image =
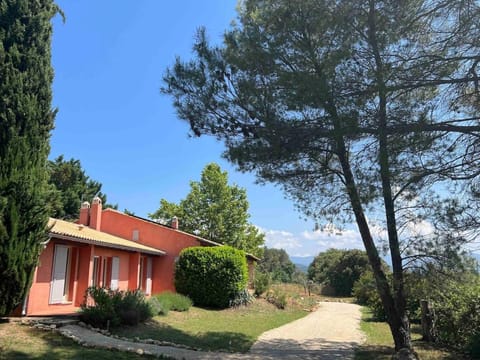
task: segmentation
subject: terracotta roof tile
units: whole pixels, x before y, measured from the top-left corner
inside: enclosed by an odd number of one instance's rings
[[[49,223],[50,231],[50,235],[59,238],[101,246],[131,251],[135,251],[155,255],[166,255],[164,251],[122,238],[103,232],[95,230],[86,226],[62,220],[50,218]]]

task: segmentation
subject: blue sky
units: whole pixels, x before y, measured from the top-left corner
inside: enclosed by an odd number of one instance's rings
[[[170,98],[160,95],[161,78],[167,66],[173,64],[176,55],[188,60],[192,54],[191,49],[195,32],[201,26],[205,26],[212,42],[219,42],[224,31],[235,17],[236,0],[180,1],[145,0],[141,1],[86,0],[78,1],[57,0],[67,19],[63,24],[59,16],[55,19],[52,58],[55,71],[54,90],[54,104],[59,110],[51,141],[51,159],[63,153],[66,158],[79,159],[90,177],[101,182],[110,202],[118,204],[120,210],[127,209],[142,217],[156,210],[161,198],[177,202],[189,192],[189,180],[198,180],[205,165],[215,161],[229,173],[230,181],[246,188],[250,204],[251,222],[267,232],[267,246],[283,248],[292,256],[311,256],[330,247],[349,248],[361,247],[357,232],[350,230],[339,236],[312,231],[314,222],[302,220],[291,201],[285,199],[282,191],[272,185],[256,186],[253,174],[241,174],[222,158],[223,145],[208,137],[198,139],[188,138],[188,125],[177,119]]]

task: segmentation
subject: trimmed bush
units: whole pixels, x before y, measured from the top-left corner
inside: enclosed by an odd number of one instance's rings
[[[128,291],[113,291],[108,289],[96,287],[90,287],[86,290],[84,303],[81,306],[81,313],[80,317],[82,321],[95,327],[102,328],[114,327],[121,325],[135,325],[146,320],[152,316],[153,312],[151,307],[140,290]]]
[[[195,305],[218,308],[227,308],[235,298],[246,288],[248,279],[248,273],[245,252],[228,246],[222,246],[220,247],[193,247],[184,249],[180,254],[176,265],[175,274],[175,285],[178,292],[191,298]]]

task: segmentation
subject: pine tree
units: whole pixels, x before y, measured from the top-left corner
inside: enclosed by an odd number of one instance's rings
[[[261,181],[278,183],[307,216],[322,222],[355,221],[367,252],[397,351],[414,360],[404,285],[404,272],[413,265],[420,266],[422,261],[443,261],[478,234],[478,215],[472,212],[469,191],[479,189],[479,137],[480,61],[478,21],[480,10],[479,2],[443,0],[370,0],[366,1],[288,0],[243,0],[238,7],[238,19],[225,34],[222,46],[210,46],[203,28],[199,31],[194,46],[194,58],[187,61],[178,60],[165,73],[162,92],[172,96],[179,117],[189,122],[194,135],[212,135],[226,144],[225,156],[241,170],[255,172]],[[385,244],[389,248],[393,270],[391,280],[386,276],[377,247]],[[368,218],[378,220],[386,235],[379,244]],[[425,233],[416,230],[427,224],[433,229]]]
[[[50,21],[57,11],[56,5],[50,0],[0,0],[0,171],[0,315],[8,314],[21,303],[27,293],[43,242],[47,239],[47,227],[48,215],[45,209],[47,172],[46,163],[49,150],[49,139],[56,113],[51,109],[53,70],[51,64],[51,44],[52,26]]]

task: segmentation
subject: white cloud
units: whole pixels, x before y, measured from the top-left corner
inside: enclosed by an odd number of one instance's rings
[[[302,247],[302,245],[297,237],[292,233],[287,231],[279,230],[271,230],[259,228],[265,234],[266,246],[270,248],[280,248],[285,249],[289,254],[291,250],[297,249]]]
[[[424,220],[420,222],[409,222],[407,226],[407,231],[408,231],[410,235],[419,236],[426,236],[433,235],[435,230],[433,225],[429,222]]]
[[[303,231],[299,233],[294,233],[283,230],[275,230],[259,228],[265,234],[266,246],[270,248],[279,248],[283,249],[291,256],[307,257],[308,256],[315,256],[320,252],[324,251],[330,248],[349,249],[355,248],[362,249],[363,247],[359,232],[352,230],[340,230],[332,232],[319,230],[311,231]]]
[[[304,230],[296,233],[284,230],[268,229],[258,227],[259,230],[265,234],[265,245],[270,248],[284,249],[290,256],[301,257],[306,257],[315,256],[319,253],[325,251],[330,248],[345,249],[364,249],[360,234],[357,230],[347,229],[341,230],[333,226],[327,226],[321,229],[313,231]],[[434,234],[434,226],[426,220],[418,223],[411,223],[407,225],[405,233],[409,235],[428,236]],[[387,236],[386,231],[383,227],[373,222],[369,221],[370,229],[373,237],[377,239],[386,239]],[[480,237],[473,242],[466,245],[466,249],[480,254]]]

